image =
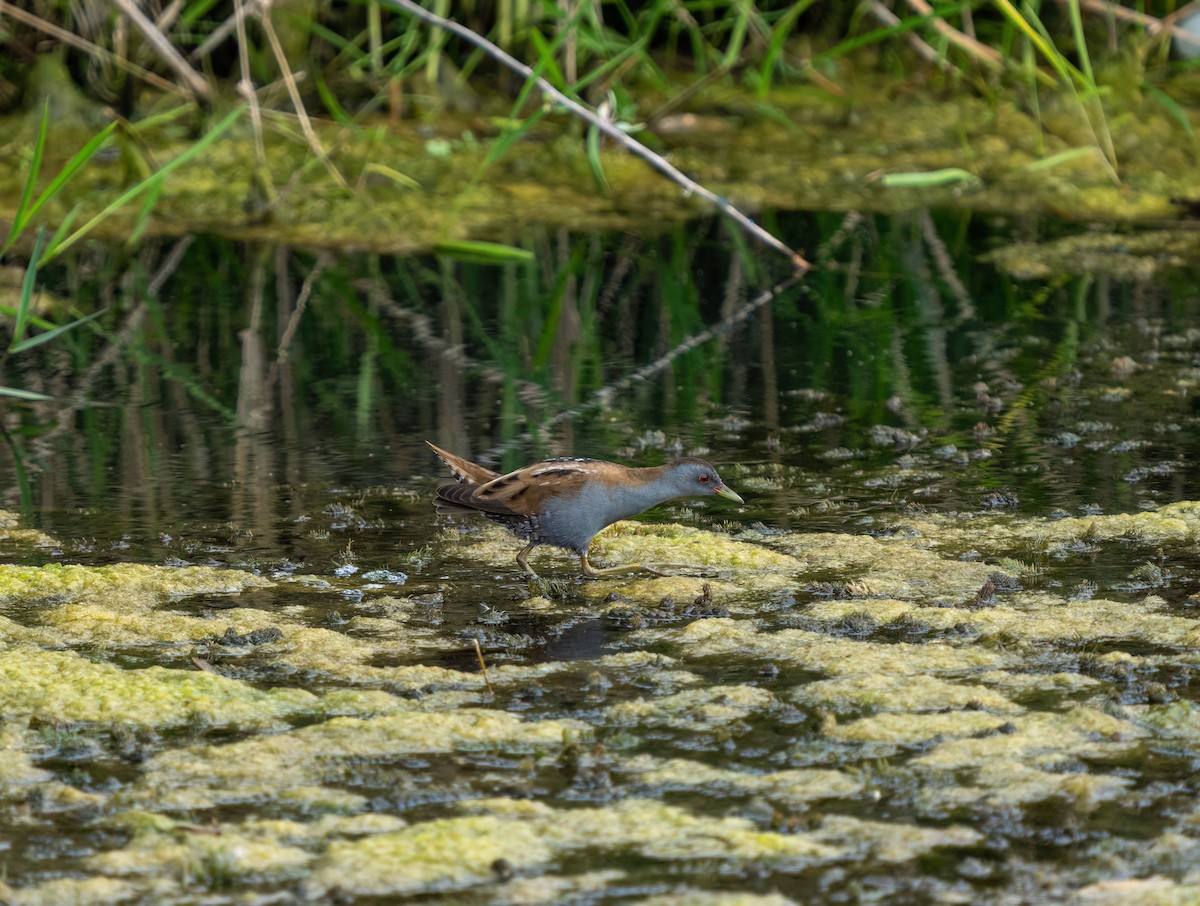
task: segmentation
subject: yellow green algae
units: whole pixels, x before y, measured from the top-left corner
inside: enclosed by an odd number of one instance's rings
[[[919,518],[905,537],[723,535],[672,526],[620,527],[606,543],[660,546],[604,549],[611,558],[679,560],[677,551],[707,548],[717,577],[646,577],[582,583],[545,604],[539,614],[615,613],[623,602],[587,606],[601,592],[634,590],[633,605],[654,608],[666,593],[685,606],[708,585],[714,603],[731,602],[734,616],[660,623],[622,633],[623,650],[576,663],[491,663],[489,692],[480,673],[427,664],[380,665],[383,658],[466,647],[416,622],[412,601],[389,596],[335,630],[307,624],[304,609],[240,606],[207,614],[181,609],[180,599],[196,593],[252,596],[266,582],[244,573],[163,568],[12,568],[4,607],[15,617],[36,613],[37,627],[10,622],[0,650],[0,701],[10,719],[0,730],[0,802],[32,790],[65,814],[100,812],[129,839],[86,857],[90,880],[44,882],[15,892],[13,902],[165,899],[212,886],[299,883],[312,898],[451,893],[485,885],[540,901],[621,882],[613,870],[558,876],[564,859],[614,860],[631,851],[653,862],[755,864],[783,873],[852,860],[903,866],[938,848],[974,848],[983,835],[946,819],[1053,802],[1081,816],[1137,796],[1135,777],[1095,766],[1126,763],[1153,745],[1189,746],[1200,737],[1200,710],[1191,702],[1115,702],[1103,673],[1191,662],[1186,655],[1101,650],[1100,645],[1184,651],[1197,646],[1196,622],[1159,598],[1070,600],[1043,588],[998,593],[984,606],[976,598],[1004,553],[1047,537],[1192,544],[1200,507],[1191,503],[1135,515],[1066,520]],[[39,765],[59,726],[231,729],[247,735],[228,741],[184,738],[150,752],[133,779],[113,791],[79,789]],[[279,627],[284,638],[254,647],[255,664],[342,687],[266,689],[199,670],[120,667],[102,657],[111,646],[149,646],[186,656],[229,627],[241,632]],[[381,764],[400,778],[446,777],[439,791],[457,803],[411,820],[375,812],[371,794],[353,785],[365,767]],[[600,800],[565,808],[530,799],[478,799],[499,789],[537,790],[548,776],[570,777],[566,754],[573,745],[612,778]],[[797,589],[813,574],[840,577],[842,596],[769,612],[756,581]],[[871,792],[893,783],[913,789],[907,807],[921,823],[809,811],[848,803],[870,809]],[[773,764],[740,760],[755,731],[791,707],[803,712]],[[581,713],[511,712],[489,705],[530,689],[552,693],[560,684]],[[920,641],[838,634],[866,619],[874,626],[922,626]],[[1082,647],[1098,676],[1072,672],[1046,655]],[[288,817],[220,820],[222,807],[252,809],[265,802]],[[640,746],[667,733],[688,743],[653,756]],[[496,568],[509,569],[512,539],[497,532]],[[956,559],[961,544],[993,556],[972,564]],[[712,664],[736,665],[738,678],[709,679]],[[769,821],[745,817],[750,807],[782,815]],[[414,758],[430,766],[400,769],[392,763]],[[695,810],[663,796],[708,803]],[[305,598],[337,592],[310,585]]]
[[[1149,230],[1137,233],[1104,233],[1092,232],[1039,242],[1018,242],[984,254],[981,259],[1020,279],[1047,279],[1064,274],[1107,275],[1120,279],[1143,282],[1151,280],[1165,270],[1190,266],[1200,259],[1200,238],[1193,229]]]
[[[1200,879],[1184,883],[1162,875],[1156,874],[1149,877],[1106,880],[1093,883],[1074,891],[1073,901],[1081,906],[1190,906],[1200,901]]]
[[[431,821],[392,833],[332,844],[318,862],[305,887],[311,897],[405,894],[422,890],[458,890],[494,880],[494,863],[501,858],[517,873],[535,872],[567,854],[592,850],[632,850],[649,859],[663,862],[700,859],[729,860],[755,860],[795,866],[833,860],[841,850],[800,834],[787,835],[758,829],[746,818],[702,818],[680,808],[653,800],[627,799],[606,807],[564,811],[531,801],[487,800],[465,804],[474,814]]]
[[[312,711],[318,707],[318,697],[300,688],[257,689],[250,684],[199,670],[183,671],[154,666],[139,670],[126,669],[107,663],[96,663],[74,652],[46,650],[23,645],[0,649],[0,705],[8,715],[26,715],[51,721],[116,722],[125,724],[164,727],[201,721],[211,725],[249,727],[278,725],[289,716]]]
[[[61,906],[66,903],[75,906],[104,906],[132,901],[137,899],[145,892],[132,883],[115,878],[98,876],[87,878],[61,878],[48,881],[34,887],[13,888],[0,880],[0,901],[13,906]]]
[[[536,755],[559,751],[567,735],[588,733],[588,724],[569,720],[524,721],[508,712],[477,708],[465,708],[443,712],[423,710],[415,703],[410,710],[367,718],[338,717],[292,731],[254,737],[229,744],[179,748],[163,752],[149,762],[142,778],[129,790],[128,798],[147,805],[168,803],[174,808],[203,808],[216,802],[251,801],[274,796],[278,790],[322,786],[337,780],[356,759],[397,757],[409,753],[485,752]]]
[[[773,801],[781,801],[793,806],[810,801],[851,797],[861,792],[864,785],[862,779],[856,779],[841,771],[829,769],[794,769],[757,773],[726,769],[686,759],[661,760],[648,755],[639,755],[622,761],[622,770],[636,775],[640,784],[659,790],[678,790],[735,791],[741,793],[770,795]]]
[[[926,828],[875,821],[868,821],[848,816],[829,815],[813,835],[822,842],[847,847],[856,858],[868,857],[887,863],[900,863],[909,861],[938,847],[969,847],[984,839],[978,831],[958,825],[940,828]]]
[[[55,543],[53,538],[37,530],[21,527],[19,515],[0,508],[0,545],[13,549],[23,550],[50,547]],[[12,274],[16,281],[16,285],[18,289],[21,281],[21,273],[18,269],[0,268],[0,286],[4,282],[3,277]],[[10,305],[15,309],[18,303],[14,300]]]
[[[648,897],[640,901],[641,906],[793,906],[797,902],[780,894],[759,894],[744,892],[729,892],[707,891],[696,889],[688,889],[679,892]]]
[[[24,750],[25,741],[24,728],[19,721],[7,720],[0,727],[0,788],[8,792],[13,787],[49,781],[53,775],[49,772],[36,766],[30,754]]]
[[[653,699],[638,699],[621,702],[610,707],[605,712],[607,721],[615,725],[692,727],[713,726],[743,719],[755,712],[770,707],[775,697],[769,692],[760,688],[745,685],[737,686],[729,685],[689,689]]]
[[[967,676],[993,668],[1019,664],[1019,655],[965,643],[954,645],[941,641],[918,644],[900,642],[888,643],[843,639],[807,630],[760,631],[745,621],[726,619],[708,619],[691,623],[680,630],[641,630],[637,636],[647,641],[658,639],[670,632],[675,643],[692,657],[747,657],[767,659],[779,665],[792,665],[835,675],[882,674],[894,676],[936,673]]]
[[[140,564],[124,563],[100,567],[54,564],[37,567],[0,565],[0,604],[13,601],[73,601],[84,597],[115,596],[138,603],[158,600],[166,596],[181,596],[203,594],[233,594],[252,588],[265,588],[274,584],[269,580],[244,571],[203,567],[160,567]]]
[[[1076,96],[1046,91],[1033,114],[1016,99],[943,85],[937,93],[897,87],[889,74],[863,72],[843,58],[829,75],[848,89],[839,97],[801,85],[771,85],[768,111],[717,80],[689,97],[689,113],[708,123],[708,108],[739,110],[736,129],[676,129],[649,136],[679,167],[717,194],[749,209],[896,211],[945,205],[1015,216],[1048,213],[1078,221],[1157,222],[1177,217],[1175,198],[1189,198],[1198,180],[1195,160],[1185,152],[1178,120],[1163,106],[1134,91],[1103,94],[1121,185],[1104,159]],[[347,125],[316,120],[311,125],[352,189],[347,191],[321,166],[312,166],[309,146],[280,129],[263,134],[275,181],[294,189],[280,192],[269,219],[244,201],[255,196],[254,140],[248,116],[164,182],[147,227],[148,235],[176,235],[199,229],[290,244],[405,253],[448,239],[503,237],[514,221],[613,229],[681,222],[702,206],[649,165],[614,146],[599,149],[607,187],[597,190],[585,144],[561,117],[549,117],[532,127],[509,152],[492,159],[500,131],[489,119],[441,110],[435,119]],[[127,169],[134,145],[162,166],[195,144],[194,127],[177,117],[161,117],[115,139],[128,153],[108,163],[97,158],[50,201],[52,225],[78,204],[82,223],[104,207],[130,176]],[[0,194],[12,210],[21,192],[20,163],[34,132],[22,119],[4,124],[11,141],[0,156]],[[921,173],[951,167],[965,168],[978,178],[969,185],[912,188],[890,187],[878,179],[879,173]],[[46,170],[53,173],[89,135],[69,116],[59,116],[50,129]],[[99,223],[98,235],[118,239],[132,233],[139,212],[133,206]],[[404,175],[403,182],[380,178],[370,167],[381,160]],[[1140,76],[1121,79],[1122,88],[1143,82]],[[639,98],[647,106],[662,103],[651,94]],[[506,116],[509,104],[500,101],[493,112]],[[1058,156],[1082,147],[1095,153]],[[181,107],[188,121],[198,115]]]
[[[683,598],[700,594],[704,582],[709,582],[715,595],[783,587],[805,565],[791,556],[758,545],[734,540],[728,535],[675,524],[649,524],[626,521],[610,525],[594,539],[588,555],[594,566],[613,567],[642,564],[661,565],[684,574],[650,579],[632,568],[629,575],[615,575],[607,581],[583,586],[583,594],[602,597],[614,591],[636,600],[658,600],[671,593]],[[485,526],[466,543],[454,543],[452,553],[467,561],[520,573],[514,557],[523,545],[510,533],[495,526]],[[542,574],[574,576],[580,572],[577,556],[552,548],[538,548],[529,562]]]
[[[905,526],[927,539],[926,543],[942,548],[954,548],[960,545],[979,545],[984,538],[988,546],[998,550],[1018,548],[1032,544],[1045,546],[1082,540],[1097,543],[1121,539],[1151,545],[1170,543],[1190,544],[1200,539],[1200,502],[1183,501],[1164,505],[1152,511],[1055,519],[982,516],[969,519],[932,514],[904,518]]]

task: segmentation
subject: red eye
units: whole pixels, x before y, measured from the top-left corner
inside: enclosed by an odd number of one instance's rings
[[[710,479],[708,475],[701,475],[698,479],[700,483],[708,483]]]

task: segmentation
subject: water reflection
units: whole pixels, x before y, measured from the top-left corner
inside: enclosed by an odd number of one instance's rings
[[[798,248],[820,235],[815,271],[762,308],[753,308],[754,297],[783,275],[715,220],[654,237],[529,229],[509,240],[536,252],[534,263],[494,266],[448,259],[346,256],[200,237],[148,246],[132,259],[95,247],[49,273],[47,290],[84,310],[107,307],[96,331],[79,331],[9,366],[6,380],[68,401],[10,410],[9,505],[67,536],[93,534],[90,513],[104,512],[103,529],[144,542],[187,526],[221,525],[273,552],[292,534],[280,528],[311,513],[304,487],[422,487],[438,473],[423,439],[512,467],[537,456],[567,453],[654,462],[672,453],[705,448],[716,462],[789,469],[801,476],[759,495],[749,516],[780,525],[820,517],[830,501],[845,501],[834,522],[880,505],[963,509],[1010,503],[1042,512],[1092,505],[1109,512],[1195,495],[1194,479],[1180,466],[1191,451],[1195,297],[1179,275],[1156,284],[1074,276],[1018,283],[976,254],[1052,228],[1008,225],[965,215],[922,212],[908,215],[779,215],[775,228]],[[28,477],[25,501],[11,449],[17,450]]]

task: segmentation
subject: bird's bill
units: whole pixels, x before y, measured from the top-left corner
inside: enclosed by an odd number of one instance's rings
[[[738,504],[744,504],[744,500],[735,492],[723,485],[719,484],[713,488],[713,493],[734,502]]]

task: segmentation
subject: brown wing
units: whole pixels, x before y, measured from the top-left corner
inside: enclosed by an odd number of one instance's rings
[[[437,490],[434,505],[439,514],[462,514],[474,512],[490,513],[495,515],[512,516],[520,515],[503,504],[492,501],[479,499],[476,494],[480,486],[467,482],[460,482],[440,486]]]
[[[597,468],[606,464],[588,460],[551,460],[534,464],[494,479],[476,489],[472,498],[489,506],[502,507],[512,513],[526,516],[539,514],[545,499],[562,496],[574,496],[586,482],[598,474]]]
[[[464,482],[474,485],[482,485],[498,477],[499,473],[490,470],[448,452],[427,441],[426,443],[451,471],[459,482]]]

